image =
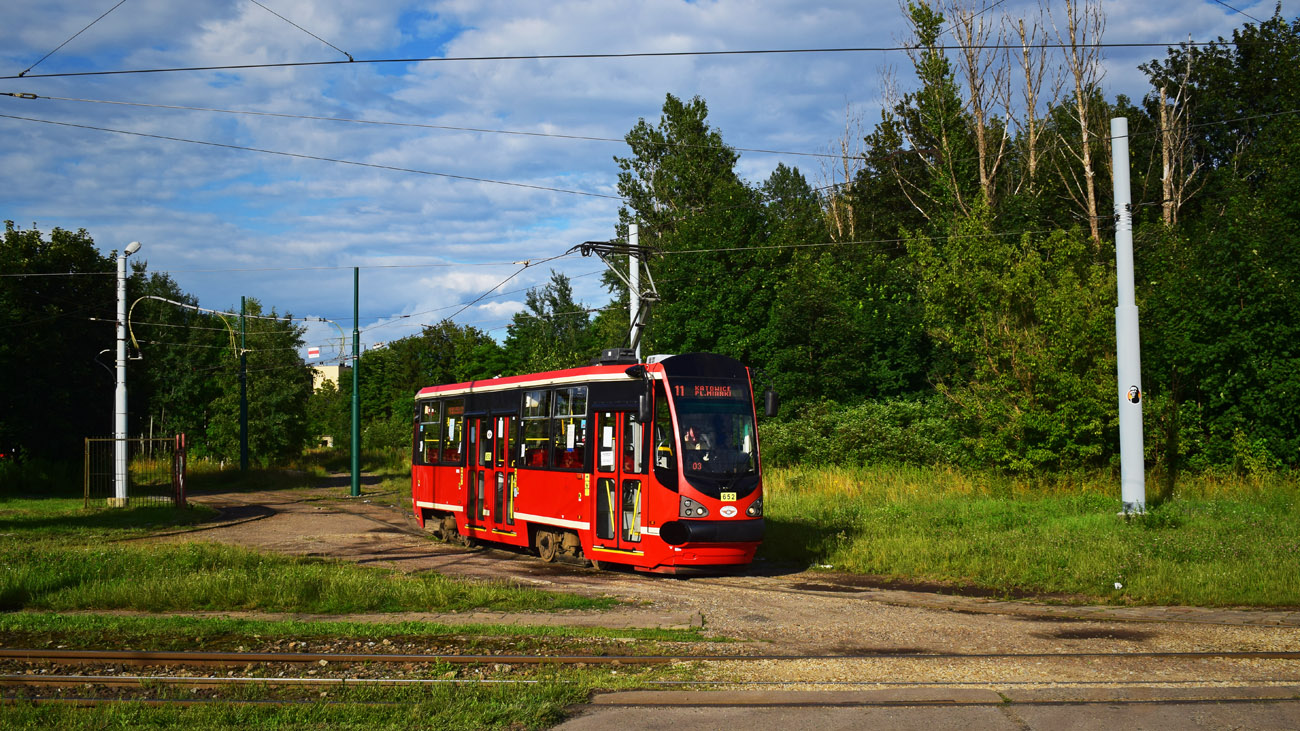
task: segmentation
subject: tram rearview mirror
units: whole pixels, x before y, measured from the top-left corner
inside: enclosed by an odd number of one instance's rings
[[[770,418],[776,416],[779,406],[779,397],[775,391],[770,387],[765,389],[764,394],[764,415]]]
[[[638,398],[638,421],[643,424],[649,423],[651,417],[650,394],[647,392],[642,392]]]

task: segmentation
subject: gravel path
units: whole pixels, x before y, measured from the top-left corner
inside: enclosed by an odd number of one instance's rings
[[[1179,607],[1141,608],[1056,606],[865,587],[857,577],[756,563],[749,572],[736,576],[681,578],[545,564],[534,557],[506,550],[465,549],[438,543],[424,536],[404,509],[367,500],[322,500],[307,490],[278,493],[239,493],[196,496],[192,499],[223,509],[223,520],[206,529],[158,540],[207,540],[294,554],[319,555],[412,571],[432,570],[468,578],[506,579],[553,590],[619,597],[634,606],[602,614],[510,615],[492,613],[402,616],[437,621],[592,624],[611,626],[702,626],[709,633],[732,640],[717,647],[735,653],[782,655],[892,653],[1028,654],[1259,651],[1300,651],[1300,613],[1291,611],[1220,610]],[[1300,684],[1300,661],[1272,659],[1075,657],[1006,657],[791,660],[710,664],[698,673],[719,679],[748,678],[800,688],[839,683],[876,684],[1118,684]]]

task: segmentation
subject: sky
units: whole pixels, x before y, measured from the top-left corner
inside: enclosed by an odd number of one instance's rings
[[[799,168],[815,186],[829,182],[824,154],[838,148],[849,117],[876,122],[890,87],[910,89],[909,58],[897,51],[582,59],[448,60],[417,63],[366,63],[378,59],[897,47],[909,37],[897,3],[842,0],[561,0],[526,3],[513,0],[6,0],[0,46],[0,92],[38,94],[37,100],[0,96],[0,217],[24,228],[87,230],[105,255],[138,240],[149,271],[166,272],[204,307],[237,310],[241,296],[254,297],[283,315],[328,318],[352,330],[353,267],[359,268],[361,341],[365,347],[410,335],[450,315],[501,340],[527,289],[547,282],[553,269],[571,277],[576,298],[592,307],[607,304],[599,259],[561,255],[583,241],[611,239],[618,216],[616,156],[628,155],[621,138],[642,118],[657,123],[666,94],[702,97],[728,145],[783,153],[742,152],[737,169],[742,178],[758,184],[780,163]],[[1159,0],[1103,3],[1106,43],[1174,43],[1228,37],[1237,26],[1273,15],[1274,1]],[[1162,48],[1108,48],[1103,51],[1106,97],[1149,93],[1138,64],[1165,55]],[[42,75],[82,72],[340,61],[358,62],[315,66],[74,76]],[[328,358],[337,354],[337,329],[312,322],[305,338]],[[1038,3],[1002,0],[986,16],[1035,17]]]

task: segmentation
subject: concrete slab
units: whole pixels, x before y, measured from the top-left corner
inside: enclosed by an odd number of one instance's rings
[[[1031,703],[1119,703],[1152,702],[1229,701],[1300,700],[1300,685],[1285,686],[1217,687],[1127,687],[1120,688],[1094,687],[1014,689],[1003,689],[1002,693],[1012,704]]]
[[[588,707],[580,714],[555,728],[564,731],[662,731],[717,731],[721,729],[779,729],[783,731],[859,731],[863,729],[916,729],[920,731],[1024,731],[1027,727],[1008,716],[1001,707],[989,705],[971,706],[893,706],[805,707],[796,706],[754,707],[731,706],[727,707]]]
[[[874,705],[999,704],[1005,702],[997,692],[984,689],[922,688],[900,688],[894,689],[854,691],[627,691],[597,694],[590,702],[595,706],[684,706],[688,707],[729,706],[770,707],[775,706],[851,706]]]

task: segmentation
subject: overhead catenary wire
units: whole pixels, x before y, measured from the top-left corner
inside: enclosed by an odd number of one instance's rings
[[[60,44],[54,49],[47,53],[34,63],[15,77],[7,77],[10,78],[20,78],[25,77],[28,72],[57,52],[73,40],[89,29],[126,2],[126,0],[120,0],[118,2],[94,20]]]
[[[1248,13],[1221,0],[1214,0],[1214,2],[1224,7],[1248,18],[1260,24],[1265,22]]]
[[[246,151],[292,158],[336,163],[362,167],[491,184],[621,201],[620,196],[548,186],[470,176],[350,160],[224,143],[110,128],[67,122],[4,114],[0,114],[1,118],[119,134],[235,150]]]
[[[729,57],[759,55],[784,55],[909,52],[921,49],[915,45],[892,46],[722,50],[708,51],[651,51],[641,52],[532,54],[442,57],[372,58],[343,61],[310,61],[151,68],[63,72],[31,75],[24,78],[58,78],[117,75],[246,70],[328,66],[355,64],[401,64],[576,60],[607,60],[651,58],[710,57]],[[1099,49],[1144,48],[1165,48],[1178,45],[1193,46],[1236,45],[1232,40],[1209,41],[1094,43],[1086,46]],[[1022,51],[1021,44],[935,45],[937,51],[973,49]],[[1069,44],[1041,43],[1030,47],[1042,50],[1069,48]],[[21,78],[17,76],[0,76],[0,80]]]
[[[202,141],[55,121],[0,114],[0,118],[5,118],[118,133],[263,153],[398,171],[416,173],[527,188],[625,201],[621,196],[565,189],[514,182],[426,171],[271,150],[207,141]],[[1189,129],[1297,114],[1300,110],[1285,110],[1274,112],[1190,125]],[[831,184],[814,189],[816,193],[839,188],[850,187],[856,182],[851,180]],[[1164,129],[1157,128],[1147,131],[1130,133],[1129,137],[1152,136],[1163,133]],[[743,207],[747,202],[724,206],[710,205],[703,209],[712,211]],[[41,98],[31,94],[8,92],[0,92],[0,95],[22,98]],[[923,150],[900,149],[896,154],[924,154]],[[352,267],[302,267],[303,270],[322,269],[344,269]],[[1059,139],[1048,145],[1048,149],[1053,149],[1065,143]],[[455,264],[430,264],[413,266],[458,266]],[[770,198],[760,191],[755,193],[762,199]],[[0,274],[0,276],[37,276],[28,274],[10,275]],[[1101,137],[1097,142],[1109,142],[1109,137]],[[262,270],[291,270],[288,268],[270,268]],[[259,271],[259,269],[232,270],[219,271]],[[387,265],[395,268],[406,265]]]
[[[416,318],[420,316],[467,305],[472,303],[460,302],[435,308],[409,313],[401,313],[381,316],[374,318],[385,321],[362,330],[364,332],[390,326],[401,320]],[[530,286],[498,293],[489,299],[494,299],[524,292],[534,289],[537,285]],[[568,276],[571,280],[603,273],[604,269]],[[423,327],[433,327],[433,325],[421,323]]]
[[[298,114],[179,105],[55,96],[21,92],[5,92],[0,94],[27,100],[44,100],[163,109],[182,111],[196,111],[223,114],[334,122],[367,125],[520,136],[623,144],[627,139],[585,135],[482,128],[421,123]],[[755,148],[724,145],[726,149],[742,152],[765,154],[841,159],[853,157],[840,154]],[[665,142],[648,142],[652,146],[673,148],[714,149],[717,145]]]
[[[355,61],[351,54],[317,35],[265,5],[257,0],[248,0],[252,3],[272,14],[294,27],[333,49],[346,56],[349,62]]]

